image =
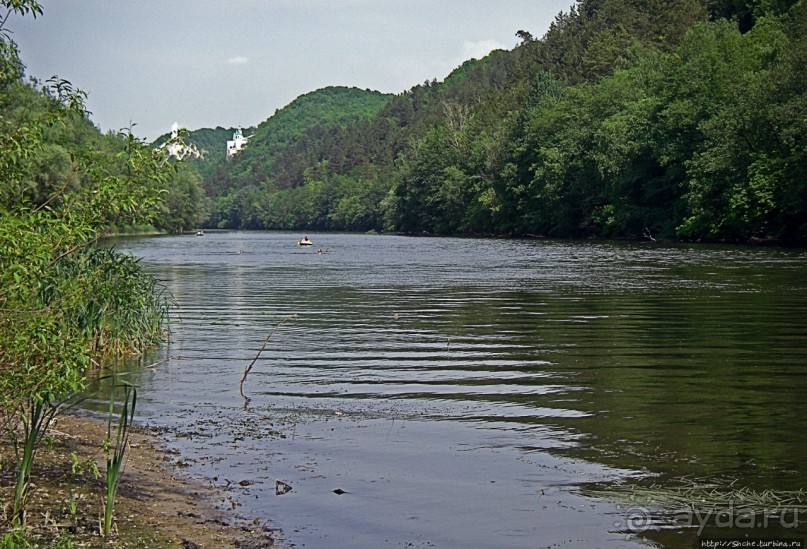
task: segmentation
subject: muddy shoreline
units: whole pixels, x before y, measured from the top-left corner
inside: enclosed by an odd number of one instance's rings
[[[98,535],[105,483],[104,477],[94,478],[88,460],[94,461],[103,475],[105,463],[101,445],[106,435],[106,423],[90,418],[64,414],[53,424],[37,454],[32,477],[34,485],[26,518],[26,537],[38,545],[48,546],[60,539],[69,539],[77,547],[178,547],[186,549],[214,547],[258,548],[282,545],[279,533],[261,520],[238,516],[235,503],[226,490],[214,487],[183,472],[181,461],[167,449],[158,436],[140,429],[132,433],[128,458],[119,488],[115,511],[114,532],[107,540]],[[0,489],[5,507],[13,500],[14,474],[13,450],[6,440],[0,449]],[[4,520],[1,535],[10,532],[9,523]]]

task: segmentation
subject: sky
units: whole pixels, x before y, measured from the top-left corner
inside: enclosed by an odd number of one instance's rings
[[[169,131],[175,122],[187,129],[255,126],[299,96],[326,86],[350,86],[397,94],[431,79],[441,80],[467,59],[482,57],[494,49],[512,49],[519,41],[515,32],[525,30],[540,38],[560,11],[568,11],[574,0],[40,0],[45,13],[37,18],[13,16],[6,23],[19,47],[27,74],[43,81],[57,74],[88,94],[87,106],[93,122],[104,132],[131,127],[135,135],[149,141]]]

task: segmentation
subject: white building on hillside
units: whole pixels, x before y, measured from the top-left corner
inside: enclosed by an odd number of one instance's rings
[[[198,158],[204,158],[205,151],[199,151],[196,146],[192,144],[188,145],[184,144],[180,138],[179,140],[180,128],[176,121],[171,128],[171,138],[161,144],[158,150],[164,149],[168,155],[178,160],[184,160],[191,157]]]
[[[177,122],[172,125],[171,132],[171,136],[169,140],[161,146],[161,148],[165,147],[169,155],[179,159],[184,158],[184,146],[179,142],[177,140],[179,133],[179,126]]]
[[[232,140],[227,141],[227,159],[241,151],[250,139],[244,136],[240,128],[234,132]]]

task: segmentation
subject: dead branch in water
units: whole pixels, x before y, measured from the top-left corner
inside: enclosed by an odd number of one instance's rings
[[[288,321],[297,318],[296,314],[287,317],[274,326],[265,339],[262,346],[252,361],[245,370],[240,383],[240,393],[242,397],[247,398],[244,394],[243,387],[245,381],[249,373],[267,346],[270,339],[276,330]]]

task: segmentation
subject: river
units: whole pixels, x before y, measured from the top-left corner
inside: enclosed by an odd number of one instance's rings
[[[381,235],[311,234],[314,248],[296,247],[297,234],[270,232],[210,232],[205,236],[118,238],[116,248],[136,255],[174,297],[170,342],[129,367],[139,389],[138,421],[170,433],[170,443],[189,472],[228,489],[235,512],[281,530],[286,544],[301,547],[695,547],[702,538],[804,538],[807,531],[807,501],[797,491],[807,486],[807,326],[807,251],[800,249],[627,243],[403,237]],[[239,391],[244,371],[256,360]]]

